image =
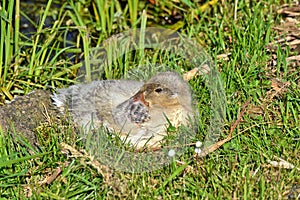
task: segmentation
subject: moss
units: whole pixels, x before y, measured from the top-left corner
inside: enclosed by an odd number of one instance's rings
[[[20,136],[24,137],[28,142],[34,146],[39,145],[39,141],[35,129],[43,124],[56,123],[59,119],[59,113],[55,108],[52,103],[51,96],[51,92],[42,90],[36,90],[26,95],[18,97],[9,103],[1,107],[0,108],[0,128],[4,130],[7,133],[11,134],[15,137]]]

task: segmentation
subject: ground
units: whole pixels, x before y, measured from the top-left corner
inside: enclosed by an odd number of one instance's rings
[[[208,128],[210,112],[210,97],[201,75],[189,81],[196,99],[200,118],[198,125],[198,133],[186,152],[169,165],[155,171],[140,173],[128,173],[108,168],[89,154],[79,138],[74,134],[76,130],[66,121],[60,124],[47,121],[34,130],[41,143],[37,149],[29,143],[0,131],[0,196],[4,199],[42,198],[53,199],[87,198],[94,199],[256,199],[299,199],[300,181],[300,145],[299,141],[300,133],[300,108],[299,21],[299,2],[265,1],[256,2],[252,1],[208,1],[204,2],[180,1],[108,1],[96,0],[94,1],[66,2],[50,1],[46,4],[21,3],[21,9],[8,1],[1,2],[1,49],[0,64],[1,105],[6,106],[7,102],[18,96],[23,96],[33,90],[42,89],[53,92],[54,88],[63,88],[74,83],[77,72],[82,65],[89,66],[89,53],[92,47],[98,46],[110,36],[133,27],[158,26],[179,31],[201,44],[215,62],[222,79],[226,98],[226,117],[221,140],[232,134],[230,140],[211,153],[203,157],[196,156],[194,143],[204,138]],[[138,68],[138,63],[133,59],[125,61],[124,65],[106,70],[103,74],[102,79],[119,78],[129,69]],[[183,70],[175,68],[182,73],[192,69],[176,57],[169,56],[165,63],[171,67],[179,63]],[[155,58],[154,54],[149,53],[149,58]],[[18,12],[22,17],[18,19]]]

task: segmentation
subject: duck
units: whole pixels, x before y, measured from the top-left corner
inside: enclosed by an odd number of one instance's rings
[[[84,84],[76,84],[67,88],[59,89],[52,96],[53,103],[61,113],[68,113],[77,126],[81,127],[85,136],[92,130],[96,130],[100,128],[104,128],[110,132],[118,133],[118,135],[124,142],[128,143],[137,149],[146,148],[156,148],[160,146],[163,140],[168,134],[167,128],[170,124],[177,129],[182,125],[187,125],[193,116],[192,95],[191,89],[188,83],[176,72],[167,71],[158,73],[145,82],[129,80],[106,80],[94,81]]]

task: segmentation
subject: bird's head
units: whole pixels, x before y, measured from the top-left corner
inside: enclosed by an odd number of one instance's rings
[[[191,97],[191,92],[188,83],[183,80],[177,73],[171,72],[164,72],[156,75],[147,81],[142,87],[139,91],[133,98],[142,102],[147,106],[153,106],[166,107],[164,108],[175,106],[184,106],[182,107],[190,108],[192,100]]]

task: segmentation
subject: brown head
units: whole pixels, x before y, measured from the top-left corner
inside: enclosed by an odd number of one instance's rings
[[[192,104],[191,91],[187,82],[184,81],[177,73],[171,72],[164,72],[156,75],[147,81],[140,90],[134,97],[134,99],[143,102],[145,106],[150,106],[164,107],[164,108],[181,106],[190,111],[192,110],[191,106]]]

